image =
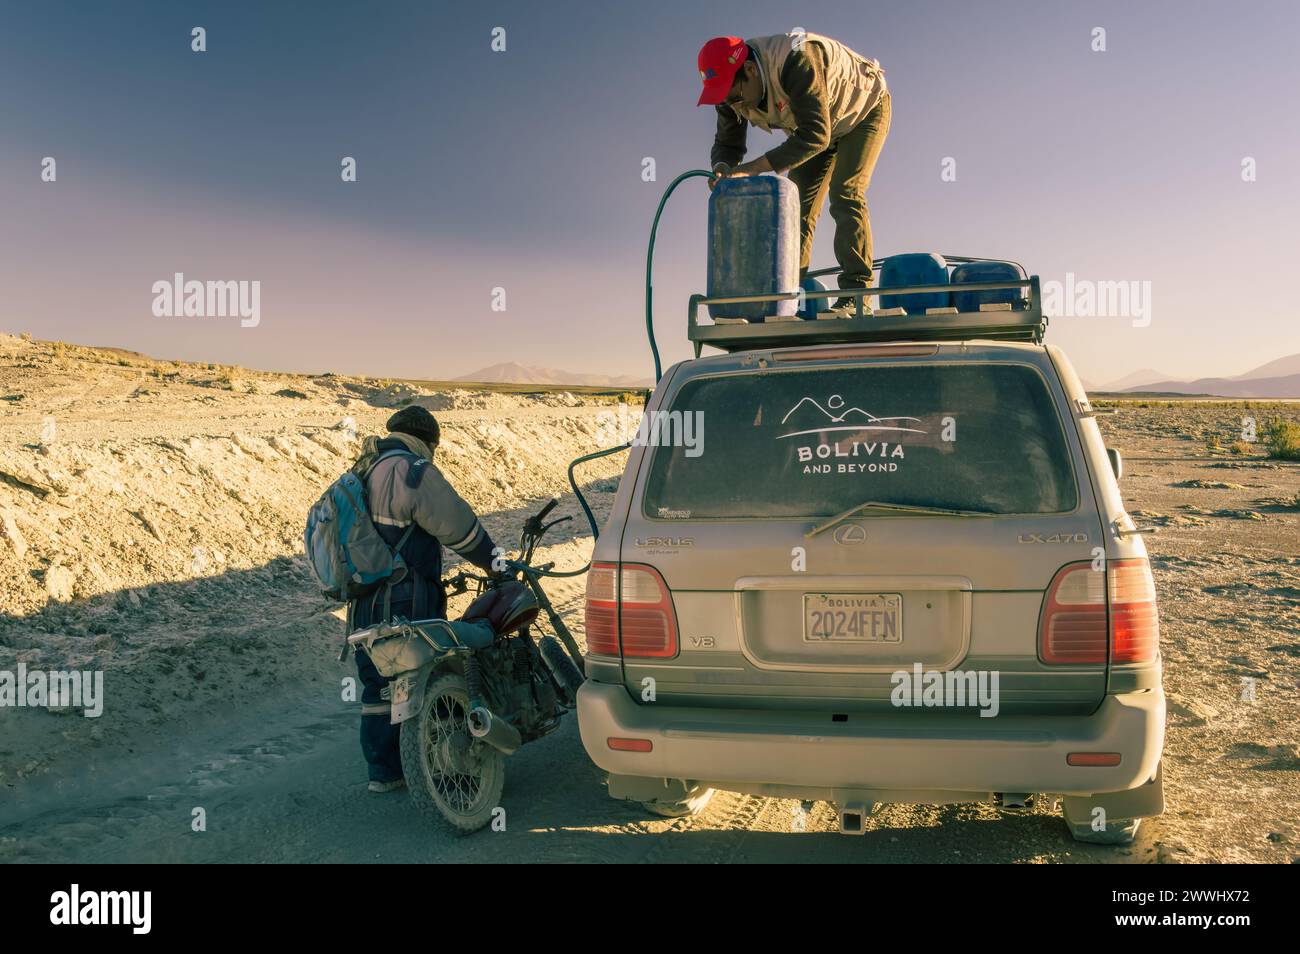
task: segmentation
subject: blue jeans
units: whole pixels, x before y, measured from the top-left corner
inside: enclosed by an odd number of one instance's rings
[[[400,754],[400,725],[391,724],[390,704],[380,693],[393,679],[381,675],[365,652],[357,651],[355,655],[358,675],[362,685],[362,713],[360,729],[360,743],[371,781],[388,782],[403,778]],[[352,622],[355,631],[382,621],[383,594],[372,606],[370,598],[364,598],[353,605]],[[440,618],[445,615],[446,599],[439,585],[430,588],[422,603],[425,618]],[[404,597],[391,601],[389,617],[413,618],[409,583],[394,587],[394,596]]]
[[[360,730],[360,740],[362,752],[368,765],[370,781],[388,782],[403,778],[400,754],[400,725],[392,725],[388,702],[381,697],[381,691],[391,680],[378,672],[369,657],[363,652],[356,652],[358,675],[362,684],[361,700],[363,707]]]

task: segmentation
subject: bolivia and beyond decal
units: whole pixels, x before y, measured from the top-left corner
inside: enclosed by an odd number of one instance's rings
[[[807,475],[838,473],[845,474],[890,473],[897,471],[900,461],[906,459],[905,449],[899,438],[904,434],[927,434],[924,430],[908,425],[920,423],[920,418],[905,416],[879,417],[859,407],[845,407],[846,401],[836,393],[827,399],[824,406],[810,396],[803,397],[782,419],[781,426],[795,428],[777,436],[776,440],[794,440],[798,462],[804,465],[801,471]],[[844,432],[843,438],[834,436],[836,432]]]

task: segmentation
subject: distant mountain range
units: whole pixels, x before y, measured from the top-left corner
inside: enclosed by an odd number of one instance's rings
[[[1112,391],[1122,391],[1128,388],[1142,385],[1152,381],[1172,380],[1173,376],[1154,369],[1147,368],[1137,371],[1097,388],[1097,390]]]
[[[1141,370],[1104,385],[1095,385],[1085,382],[1085,389],[1096,392],[1129,392],[1187,394],[1205,394],[1228,397],[1259,398],[1300,397],[1300,353],[1271,361],[1241,375],[1226,377],[1210,377],[1191,380],[1179,380],[1152,369]]]
[[[652,383],[649,378],[628,375],[616,376],[558,370],[525,365],[514,362],[506,362],[492,365],[453,379],[454,381],[484,383],[557,385],[636,388],[649,387]]]
[[[1300,397],[1300,353],[1271,361],[1241,375],[1180,380],[1154,369],[1139,370],[1102,385],[1084,380],[1086,391],[1100,393],[1134,393],[1205,394],[1228,397],[1257,398]],[[525,365],[515,362],[503,362],[457,377],[455,381],[484,383],[643,388],[652,384],[649,378],[630,375],[608,375],[569,371]]]

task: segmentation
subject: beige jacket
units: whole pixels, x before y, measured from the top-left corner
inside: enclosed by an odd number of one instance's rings
[[[886,88],[883,71],[877,61],[866,59],[835,39],[812,33],[791,33],[750,39],[746,41],[755,51],[766,89],[765,109],[742,109],[736,110],[752,124],[765,130],[782,129],[792,131],[798,127],[789,107],[791,98],[781,86],[780,75],[786,60],[797,43],[820,44],[826,55],[826,81],[832,141],[837,140],[863,121],[877,103]]]

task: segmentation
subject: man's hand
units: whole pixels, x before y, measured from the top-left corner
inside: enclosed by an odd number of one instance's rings
[[[721,179],[728,177],[732,171],[731,167],[727,163],[719,162],[712,167],[712,174],[709,180],[709,187],[711,191]]]
[[[741,164],[730,170],[729,175],[734,176],[751,176],[774,171],[765,154],[753,160]]]

